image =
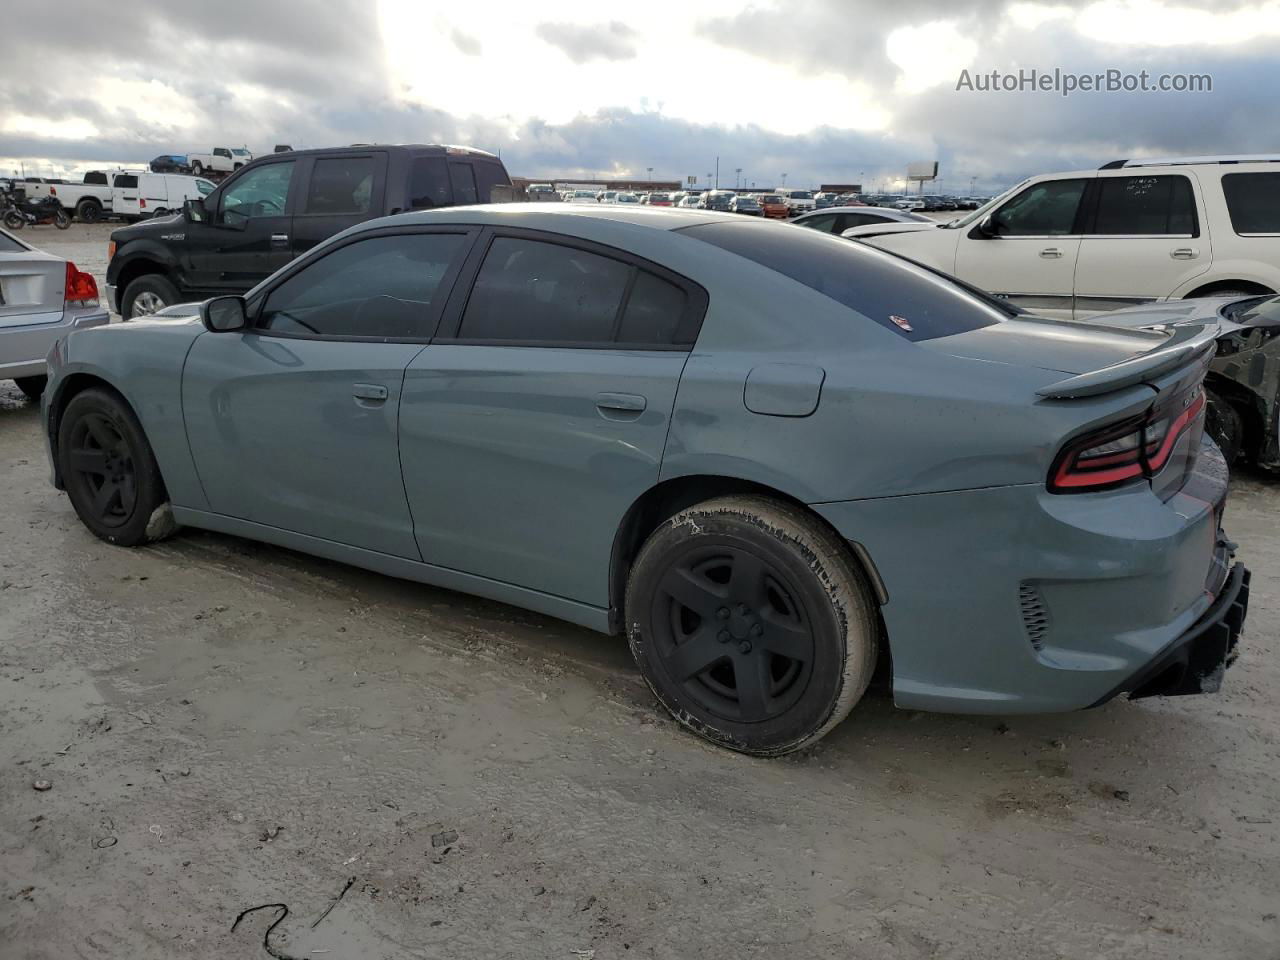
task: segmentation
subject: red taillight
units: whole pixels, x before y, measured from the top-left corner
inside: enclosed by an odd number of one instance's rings
[[[95,279],[92,275],[78,270],[74,263],[67,261],[65,275],[65,289],[64,300],[65,304],[75,306],[93,306],[99,304],[99,294]]]
[[[56,187],[51,186],[50,189],[50,195],[53,196],[57,196],[57,192]]]
[[[1203,390],[1198,387],[1183,398],[1179,412],[1149,415],[1122,421],[1073,441],[1059,455],[1050,473],[1048,486],[1050,491],[1059,493],[1093,491],[1111,488],[1140,478],[1154,476],[1167,464],[1178,439],[1192,427],[1206,405]]]
[[[140,209],[146,209],[146,202],[145,198],[139,198],[139,205]]]

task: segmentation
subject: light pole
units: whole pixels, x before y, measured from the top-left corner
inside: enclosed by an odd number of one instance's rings
[[[650,166],[646,168],[647,173],[647,177],[649,181],[649,185],[652,186],[652,173],[654,167]]]
[[[740,176],[742,172],[742,168],[735,168],[735,189],[740,186]]]
[[[781,173],[781,186],[785,187],[786,178],[788,173]]]

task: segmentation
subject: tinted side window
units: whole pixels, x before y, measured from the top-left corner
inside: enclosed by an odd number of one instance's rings
[[[257,321],[257,328],[302,335],[390,338],[431,337],[432,304],[445,274],[464,248],[464,234],[409,234],[369,238],[343,246],[315,261],[270,292]]]
[[[832,232],[836,219],[836,215],[822,215],[804,219],[799,225],[824,232]]]
[[[610,341],[631,270],[627,264],[572,247],[531,240],[501,237],[492,242],[468,300],[458,336],[464,339],[476,339],[581,343]]]
[[[319,159],[315,161],[308,189],[304,214],[365,214],[370,211],[376,166],[375,158],[370,157]]]
[[[1006,203],[992,215],[993,224],[1001,236],[1031,235],[1036,236],[1067,234],[1072,232],[1080,202],[1087,180],[1074,180],[1046,181],[1031,186]]]
[[[687,296],[684,290],[672,283],[644,270],[639,270],[623,313],[616,340],[622,343],[645,344],[670,344],[676,341],[679,324],[685,312]]]
[[[510,181],[503,167],[497,162],[482,160],[476,160],[473,165],[476,182],[478,201],[482,203],[488,203],[492,201],[491,192],[492,187],[496,185],[509,185]]]
[[[129,175],[121,174],[114,177],[114,186],[122,188],[136,188],[138,185],[138,177],[135,175]]]
[[[706,224],[682,228],[680,232],[761,264],[824,295],[909,340],[917,341],[952,335],[986,327],[1007,317],[948,279],[885,252],[815,231],[790,231],[759,221]]]
[[[471,164],[467,162],[451,161],[448,165],[455,204],[461,205],[473,204],[477,203],[477,192],[476,179]]]
[[[443,157],[419,157],[413,161],[410,182],[410,207],[416,209],[430,208],[450,205],[452,201],[452,193],[446,161]]]
[[[1162,176],[1134,176],[1103,178],[1099,181],[1100,191],[1096,222],[1092,233],[1116,235],[1149,235],[1192,234],[1197,230],[1193,192],[1186,176],[1167,175]]]
[[[220,214],[224,222],[236,222],[259,217],[279,216],[287,211],[291,179],[295,161],[291,160],[280,163],[272,163],[250,170],[239,178],[223,195],[220,202]]]
[[[1280,173],[1247,173],[1243,174],[1227,174],[1222,177],[1222,184],[1231,222],[1236,233],[1243,235],[1280,233]]]
[[[105,185],[108,183],[106,173],[98,171],[90,171],[84,175],[83,182],[86,184]]]

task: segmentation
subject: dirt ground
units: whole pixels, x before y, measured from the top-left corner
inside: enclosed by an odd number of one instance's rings
[[[1040,718],[960,718],[895,710],[882,689],[814,750],[781,761],[756,762],[683,734],[644,689],[623,643],[525,612],[220,535],[188,532],[151,549],[124,550],[96,541],[49,483],[35,406],[0,381],[0,958],[1280,958],[1280,484],[1254,475],[1235,481],[1226,520],[1256,576],[1241,659],[1218,696],[1111,703],[1100,710]]]

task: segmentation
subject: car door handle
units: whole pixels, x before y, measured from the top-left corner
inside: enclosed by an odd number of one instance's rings
[[[1196,259],[1198,256],[1198,248],[1184,247],[1182,248],[1176,248],[1170,251],[1171,258],[1176,259]]]
[[[388,388],[380,384],[357,383],[353,385],[353,397],[361,406],[377,405],[386,401],[389,395]]]
[[[289,238],[287,234],[272,234],[270,239],[273,245],[287,245],[289,241]]]
[[[646,409],[647,401],[645,397],[638,395],[619,393],[598,393],[595,398],[595,405],[602,415],[608,417],[618,414],[626,415],[622,419],[635,419]]]
[[[1063,252],[1060,248],[1053,247],[1042,249],[1039,253],[1039,257],[1046,259],[1058,259],[1063,257]]]

